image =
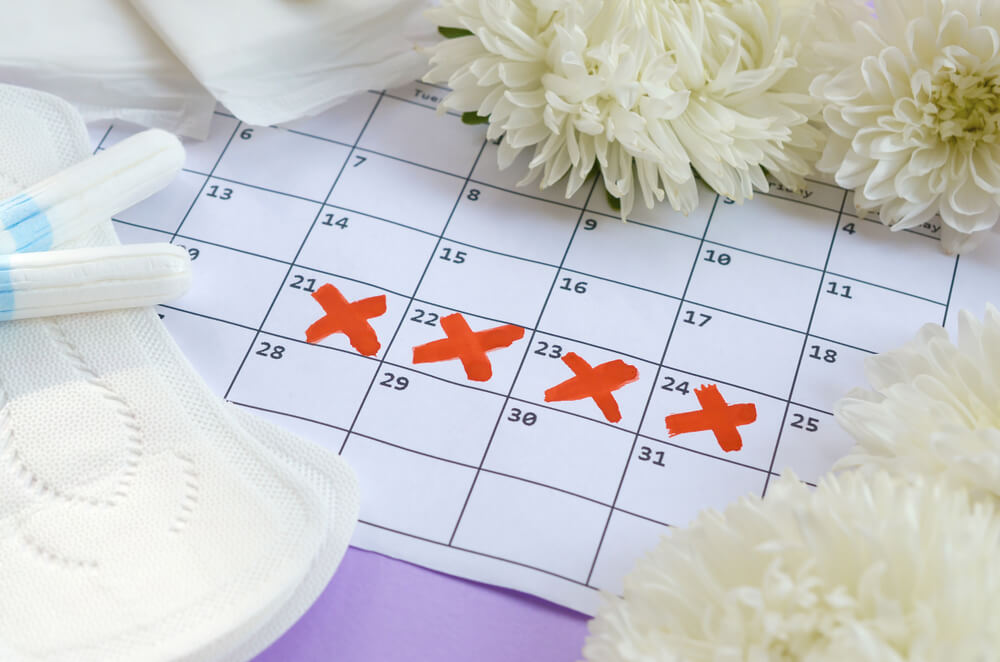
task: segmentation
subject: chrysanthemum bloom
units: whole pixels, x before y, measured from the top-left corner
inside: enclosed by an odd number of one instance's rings
[[[444,99],[443,108],[489,118],[489,138],[501,139],[498,154],[501,167],[508,167],[523,148],[534,150],[525,184],[540,178],[543,189],[566,178],[567,197],[577,191],[597,164],[608,192],[621,200],[623,217],[631,210],[637,190],[648,207],[666,197],[674,208],[686,213],[698,206],[695,172],[713,189],[738,201],[751,197],[754,189],[767,190],[766,171],[787,187],[797,188],[821,150],[823,135],[807,122],[820,109],[800,77],[794,76],[798,43],[783,32],[781,0],[617,0],[446,0],[429,14],[437,24],[462,35],[434,46],[427,81],[446,83],[454,90]]]
[[[721,513],[706,511],[687,529],[675,530],[635,566],[625,581],[624,598],[609,598],[591,625],[583,656],[591,662],[846,662],[949,662],[955,660],[997,660],[1000,653],[1000,564],[996,563],[1000,526],[991,504],[970,504],[967,493],[937,484],[908,484],[883,473],[871,477],[850,473],[822,480],[815,492],[787,475],[763,498],[746,498]]]
[[[855,205],[862,210],[879,210],[882,221],[896,229],[913,227],[941,214],[943,245],[950,253],[972,248],[1000,216],[1000,3],[989,0],[875,0],[876,20],[855,22],[853,39],[839,45],[838,74],[819,76],[810,90],[826,104],[823,115],[831,134],[818,168],[834,174],[838,185],[855,189]]]
[[[1000,501],[1000,311],[989,305],[982,323],[964,311],[960,314],[957,346],[953,345],[942,327],[927,324],[912,341],[900,348],[869,359],[866,365],[867,376],[874,392],[857,390],[835,405],[837,420],[856,439],[857,445],[840,463],[840,467],[869,466],[884,468],[904,476],[918,474],[937,476],[978,496]]]

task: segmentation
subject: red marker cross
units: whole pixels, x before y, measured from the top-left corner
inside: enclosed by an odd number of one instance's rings
[[[756,409],[754,404],[747,403],[728,405],[714,384],[694,390],[702,410],[676,414],[666,417],[666,424],[670,437],[685,433],[710,430],[712,431],[720,447],[726,452],[742,449],[742,440],[737,426],[753,423],[756,419]]]
[[[611,392],[639,379],[637,368],[619,359],[592,367],[588,362],[572,351],[563,356],[563,362],[574,372],[575,376],[545,391],[544,398],[546,402],[576,400],[592,398],[609,422],[618,422],[622,418],[618,404]]]
[[[447,338],[430,342],[413,348],[413,360],[415,364],[449,360],[457,358],[461,360],[468,379],[476,381],[488,381],[492,376],[492,368],[487,352],[500,348],[507,347],[523,337],[525,330],[521,327],[509,324],[480,331],[474,333],[460,312],[440,318],[440,324]]]
[[[322,307],[326,313],[324,317],[312,324],[306,331],[307,342],[317,342],[335,333],[341,332],[347,335],[351,345],[364,356],[373,356],[380,350],[380,344],[375,331],[367,320],[386,313],[386,295],[381,295],[352,302],[348,302],[337,288],[330,284],[325,284],[311,295]]]

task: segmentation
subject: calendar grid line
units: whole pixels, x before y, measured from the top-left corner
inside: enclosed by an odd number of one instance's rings
[[[960,255],[955,255],[954,264],[952,271],[945,308],[942,320],[942,326],[946,325],[950,308],[951,300],[954,288],[960,257]]]
[[[638,438],[667,445],[677,449],[696,454],[711,459],[716,460],[747,469],[766,474],[768,470],[754,465],[724,457],[701,451],[679,444],[645,434],[641,433],[636,433]]]
[[[206,175],[197,193],[173,232],[170,241],[172,243],[180,231],[198,200],[203,193],[214,172],[217,168],[229,147],[233,138],[242,125],[239,121],[221,151],[218,157],[213,164],[209,174]]]
[[[172,235],[171,231],[147,226],[135,223],[112,217],[111,220],[115,223],[161,234]]]
[[[674,525],[642,514],[636,513],[626,509],[618,507],[614,509],[617,512],[641,519],[652,523],[661,525],[668,528],[674,528]],[[592,586],[590,588],[598,588]]]
[[[246,182],[223,176],[214,174],[204,176],[227,183],[274,194],[284,197],[298,200],[318,205],[327,205],[323,200],[318,200],[305,196],[301,195]]]
[[[439,234],[398,221],[366,213],[328,202],[327,206],[341,211],[362,216],[368,218],[400,227],[428,236],[437,238]]]
[[[739,247],[734,245],[716,241],[706,238],[705,243],[746,254],[752,255],[763,258],[816,272],[821,272],[822,270],[813,266],[773,256]]]
[[[901,231],[912,234],[913,234],[927,239],[940,242],[941,241],[940,237],[920,231],[915,228],[907,228]],[[846,211],[844,211],[842,215],[855,219],[875,224],[884,227],[884,224],[879,220],[856,215]]]
[[[314,138],[321,141],[338,145],[350,148],[352,143],[346,143],[343,141],[296,129],[279,125],[278,129],[283,130],[287,132],[305,137]],[[393,95],[386,94],[387,98]]]
[[[404,313],[401,317],[392,336],[383,351],[382,356],[350,425],[350,430],[338,453],[343,453],[361,413],[369,396],[383,364],[402,326],[406,319],[418,291],[433,261],[436,257],[445,233],[457,208],[464,196],[469,184],[469,178],[477,165],[486,145],[485,139],[481,145],[463,185],[439,234],[435,245],[431,251],[423,270],[410,296]]]
[[[855,350],[874,355],[878,353],[877,351],[854,345],[822,336],[812,333],[807,334],[807,336],[812,338]]]
[[[604,507],[611,507],[608,503],[579,493],[535,480],[485,467],[480,467],[479,471],[506,478],[515,480],[551,490],[583,500]],[[462,465],[476,470],[476,465]]]
[[[426,81],[421,80],[416,82],[416,84],[429,86],[445,92],[449,92],[453,91],[449,87],[435,83],[426,82]]]
[[[359,146],[358,151],[364,152],[381,157],[415,166],[420,168],[456,179],[465,180],[466,178],[461,175],[442,169],[430,166],[396,156],[391,155],[372,149]],[[472,183],[471,176],[468,183]]]
[[[731,382],[715,378],[711,376],[695,373],[685,369],[672,366],[662,363],[662,367],[667,370],[692,376],[708,382],[728,385],[752,393],[780,402],[788,402],[787,398],[779,396]],[[823,413],[829,413],[819,408],[792,401],[792,404]]]
[[[311,423],[346,433],[349,432],[347,428],[320,420],[275,409],[272,409],[235,400],[225,400],[230,404],[267,413],[279,415]]]
[[[250,343],[239,366],[236,371],[222,398],[227,399],[230,393],[258,339],[262,329],[266,322],[294,266],[294,262],[306,244],[312,231],[322,214],[326,202],[332,194],[353,154],[353,149],[347,155],[327,193],[324,202],[320,204],[319,208],[311,224],[299,246],[297,252],[280,283],[275,294]],[[374,105],[356,139],[355,144],[360,140],[379,106],[381,99],[381,95]]]
[[[171,311],[184,313],[190,315],[222,323],[246,330],[252,331],[256,330],[256,327],[214,316],[189,310],[168,304],[158,304],[156,308],[163,308]]]
[[[666,339],[659,363],[636,430],[616,491],[609,514],[603,528],[587,577],[587,583],[590,583],[600,555],[614,511],[621,493],[644,422],[660,380],[660,375],[663,369],[673,336],[680,318],[684,302],[694,276],[704,244],[704,240],[707,235],[720,198],[717,194],[702,233],[702,237],[692,262],[682,294],[681,299]]]
[[[515,373],[480,460],[479,465],[458,517],[450,538],[449,545],[453,543],[481,471],[500,424],[503,418],[524,364],[530,351],[549,302],[558,282],[562,267],[568,255],[585,214],[587,205],[596,187],[596,179],[591,185],[586,199],[580,209],[576,223],[564,250],[560,264],[555,273],[535,322],[532,328],[518,367]]]
[[[93,151],[94,154],[103,149],[103,143],[105,142],[113,127],[113,124],[110,124],[102,136],[97,145]]]
[[[926,297],[901,290],[863,280],[855,277],[827,270],[823,272],[828,276],[834,276],[871,286],[906,296],[919,299],[945,308],[946,304]]]
[[[790,404],[801,369],[802,363],[804,359],[810,331],[813,323],[820,298],[824,292],[823,285],[827,278],[824,273],[816,293],[811,311],[806,335],[803,341],[789,391],[788,402],[785,409],[775,442],[770,463],[762,492],[762,496],[766,495],[772,474],[791,405]],[[824,271],[829,264],[837,238],[843,213],[838,213],[828,247]],[[841,208],[842,212],[847,200],[847,192],[845,191],[842,198]]]
[[[471,179],[470,182],[483,187],[490,189],[515,195],[520,197],[577,211],[581,209],[580,205],[575,205],[570,202],[566,202],[559,200],[555,200],[521,190],[505,187],[482,180]],[[584,212],[592,211],[584,207]],[[591,186],[596,185],[591,182]],[[621,220],[616,217],[616,220]]]
[[[360,518],[358,523],[425,542],[455,550],[473,554],[479,556],[496,560],[522,567],[561,579],[591,590],[598,590],[583,582],[568,576],[546,569],[522,562],[490,554],[473,549],[461,547],[442,542],[368,521]]]

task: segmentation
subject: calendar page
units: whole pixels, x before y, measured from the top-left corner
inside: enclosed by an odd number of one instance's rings
[[[855,214],[847,191],[817,182],[798,193],[776,187],[742,207],[703,189],[700,208],[689,215],[638,206],[627,224],[610,208],[602,184],[590,180],[577,194],[516,187],[527,159],[502,172],[484,130],[434,110],[444,91],[424,84],[369,93],[318,117],[281,127],[250,127],[219,111],[209,140],[189,143],[186,168],[166,190],[116,217],[116,229],[126,242],[169,241],[185,247],[193,260],[194,285],[186,297],[160,308],[164,324],[208,383],[222,397],[343,455],[359,474],[364,499],[354,545],[461,576],[526,591],[591,614],[602,591],[620,592],[626,571],[672,525],[685,525],[704,507],[721,508],[744,494],[762,494],[785,469],[812,484],[852,445],[830,414],[836,399],[863,382],[864,358],[906,342],[926,322],[953,324],[960,307],[982,315],[986,300],[998,300],[1000,241],[959,259],[941,252],[936,223],[898,234]],[[103,149],[135,131],[133,127],[92,126],[95,149]]]

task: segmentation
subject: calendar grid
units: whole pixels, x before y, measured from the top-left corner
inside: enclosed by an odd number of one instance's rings
[[[386,358],[406,319],[406,315],[412,305],[430,266],[435,257],[452,218],[468,187],[471,175],[479,161],[487,143],[484,139],[449,214],[440,232],[437,236],[434,248],[430,253],[420,277],[414,287],[406,307],[406,312],[400,319],[392,336],[386,346],[378,362],[378,366],[374,372],[359,406],[353,418],[349,429],[339,451],[342,455],[353,431],[359,416],[378,377],[381,366],[386,363]]]
[[[663,365],[665,369],[683,373],[706,380],[741,388],[749,392],[772,399],[786,401],[782,397],[707,375],[696,373],[686,369],[670,365]],[[202,313],[192,311],[168,304],[160,304],[160,307],[207,319],[228,325],[254,331],[257,327]],[[304,268],[310,271],[373,287],[378,287],[385,291],[405,298],[405,295],[368,282],[313,268]],[[503,394],[460,382],[443,378],[410,366],[404,366],[408,370],[456,385],[501,395]],[[801,334],[805,333],[777,325],[771,325],[766,322],[695,302],[687,302],[705,309],[723,312],[752,321]],[[814,334],[808,334],[812,338],[843,347],[874,355],[878,352]],[[600,349],[607,349],[595,343],[547,331],[547,336]],[[312,344],[299,338],[268,331],[267,335],[304,345]],[[288,265],[288,262],[235,249],[230,250]],[[793,401],[792,404],[823,413],[831,412],[815,406]],[[616,354],[629,359],[644,361],[642,357],[626,352],[616,350]],[[144,226],[116,221],[120,224],[154,232],[169,233]],[[225,248],[229,247],[194,238],[180,236],[181,239],[190,239],[199,243]],[[320,346],[324,349],[354,355],[351,350],[336,347]],[[500,324],[508,323],[507,321],[476,314],[477,317]],[[413,303],[439,306],[434,302],[414,297]],[[447,306],[450,311],[470,315],[474,314],[469,311]],[[608,280],[582,272],[571,272],[600,280]],[[403,367],[391,362],[384,362],[388,365]],[[361,357],[370,360],[379,361],[371,357]],[[648,290],[643,290],[656,294],[661,294]]]
[[[313,266],[299,264],[277,258],[190,236],[175,233],[171,239],[185,239],[219,247],[293,267],[297,266],[314,272],[346,279],[372,286],[405,298],[410,296],[388,288],[320,269]],[[754,252],[744,251],[738,248],[706,240],[705,243],[719,246],[800,267],[814,270],[825,275],[836,276],[898,294],[924,301],[947,308],[946,304],[935,300],[840,273],[818,269]],[[645,292],[676,301],[680,301],[679,297],[666,293],[583,271],[564,267],[560,267],[563,271]],[[762,324],[804,335],[802,330],[735,312],[693,300],[686,301],[700,307],[728,314]],[[558,265],[551,264],[489,249],[471,243],[448,239],[449,243],[471,248],[498,255],[558,269]],[[871,354],[878,353],[871,349],[857,346],[838,340],[810,334],[819,339]],[[129,223],[115,219],[120,223],[167,234],[167,232],[133,223]],[[333,208],[351,213],[353,210],[327,204],[323,206]],[[415,301],[430,304],[434,303],[414,298]],[[413,229],[399,223],[393,224]],[[632,356],[621,352],[625,356]]]
[[[824,264],[823,275],[817,289],[802,345],[799,353],[799,357],[789,390],[789,399],[784,412],[763,488],[762,495],[766,495],[770,480],[773,474],[774,466],[789,413],[791,400],[801,369],[809,339],[811,330],[820,298],[824,291],[823,287],[826,282],[827,268],[830,262],[839,229],[844,207],[847,199],[847,192],[845,191],[830,240]]]
[[[930,298],[836,272],[828,271],[812,266],[750,250],[721,242],[705,239],[704,243],[779,262],[825,274],[850,279],[874,287],[922,300],[942,306],[947,304]],[[387,223],[406,228],[430,236],[436,236],[434,233],[399,222],[390,219],[382,218],[353,209],[326,203],[309,198],[269,188],[211,174],[206,175],[193,170],[184,171],[259,190],[330,207],[349,213],[361,214]],[[552,267],[558,266],[546,262],[502,252],[460,240],[448,239],[449,242],[524,261]],[[569,204],[547,200],[473,179],[469,179],[468,183],[522,196],[532,199],[558,205],[576,210],[579,208]],[[363,151],[380,155],[435,172],[457,178],[458,176],[439,169],[428,167],[415,162],[386,155],[375,151],[358,148],[357,151]],[[627,222],[637,225],[676,235],[696,239],[700,238],[690,234],[629,219]],[[639,289],[645,289],[632,284],[625,283],[582,272],[575,271],[580,274]],[[599,211],[585,209],[585,213],[618,220],[619,218]],[[350,146],[339,142],[314,136],[301,132],[288,130],[291,132],[346,146]],[[916,235],[932,240],[938,239],[915,231]],[[647,291],[677,299],[671,295],[647,289]],[[819,209],[827,211],[836,211],[817,205],[809,205]],[[874,223],[878,222],[870,219],[859,219]],[[178,235],[183,238],[198,239],[175,234],[175,239]],[[776,199],[786,200],[775,195]],[[275,259],[264,256],[253,254],[270,259]],[[803,202],[798,204],[811,204]],[[570,269],[564,269],[568,271],[574,271]],[[233,248],[228,246],[222,246],[228,248]]]
[[[683,291],[662,351],[655,375],[650,388],[628,455],[611,505],[611,509],[605,522],[587,577],[587,584],[590,584],[613,515],[633,457],[643,424],[660,381],[660,377],[682,310],[689,289],[714,215],[718,204],[718,196],[716,196],[706,222],[698,248],[695,252]]]
[[[273,308],[281,293],[283,287],[295,265],[296,260],[306,244],[313,229],[321,216],[326,205],[350,160],[356,146],[378,108],[385,93],[380,94],[360,131],[355,139],[354,146],[345,158],[333,182],[329,188],[323,201],[317,203],[319,208],[286,271],[268,308],[260,322],[239,366],[236,371],[222,398],[227,399],[246,362],[252,351]],[[242,124],[240,122],[234,131],[234,135]]]
[[[708,375],[697,373],[671,365],[663,365],[663,368],[676,372],[681,372],[702,379],[738,387],[752,393],[776,400],[785,401],[782,397],[727,381]],[[202,313],[187,310],[168,304],[161,304],[162,308],[173,310],[248,330],[255,331],[257,327]],[[405,368],[414,372],[452,384],[499,395],[504,394],[468,384],[443,378],[410,366],[402,366],[386,361],[387,365]],[[808,334],[811,338],[870,354],[877,354],[873,351],[814,334]],[[602,345],[547,331],[545,335],[599,349],[606,349]],[[373,287],[378,287],[368,282],[313,268],[307,268],[310,271]],[[747,316],[737,315],[723,309],[705,305],[694,301],[687,301],[702,308],[723,312],[752,321],[767,325],[769,323]],[[267,335],[304,345],[312,344],[299,338],[268,331]],[[824,413],[831,412],[815,406],[793,401],[792,404]],[[617,350],[616,354],[629,359],[644,361],[643,357]],[[351,350],[336,347],[320,346],[324,349],[354,355]],[[236,251],[288,265],[287,262],[243,251]],[[439,306],[434,302],[414,297],[413,302],[435,306]],[[478,315],[482,319],[502,324],[510,323],[504,320]],[[134,224],[115,221],[121,224],[157,232],[161,231]],[[226,248],[220,244],[180,236],[201,243]],[[471,311],[448,307],[453,312],[471,315]],[[768,325],[801,334],[805,333],[777,325]],[[584,276],[601,279],[590,274],[563,269]],[[408,296],[382,287],[385,291],[403,297]],[[379,361],[371,357],[361,357],[368,360]]]
[[[254,288],[270,291],[270,282],[282,279],[273,297],[244,295],[254,305],[237,314],[206,306],[205,301],[160,306],[172,323],[192,330],[218,326],[220,337],[239,339],[240,354],[226,360],[224,394],[234,405],[329,430],[329,444],[365,472],[392,477],[379,463],[400,462],[399,467],[421,467],[446,487],[422,487],[447,498],[451,515],[441,515],[441,529],[383,516],[383,511],[362,513],[362,527],[542,573],[590,591],[613,589],[613,561],[627,537],[686,522],[689,507],[664,506],[654,500],[682,498],[652,487],[650,481],[677,482],[683,472],[700,472],[766,490],[778,464],[795,466],[797,455],[788,456],[783,435],[799,450],[814,442],[800,431],[786,429],[794,409],[833,423],[826,396],[808,385],[832,368],[805,355],[811,340],[820,343],[846,364],[885,348],[885,338],[829,322],[852,304],[823,294],[833,278],[854,289],[855,297],[911,307],[915,316],[942,307],[947,321],[959,261],[947,264],[952,279],[946,297],[942,279],[914,281],[878,270],[878,263],[854,255],[864,238],[882,231],[880,222],[845,212],[848,192],[822,181],[798,197],[778,187],[760,197],[772,202],[776,230],[801,207],[812,245],[795,238],[804,251],[787,250],[782,234],[753,238],[741,223],[754,214],[718,196],[709,196],[689,220],[676,217],[669,227],[639,208],[626,224],[604,204],[599,178],[592,178],[586,191],[569,199],[517,190],[484,159],[491,143],[463,138],[457,148],[438,144],[423,152],[397,141],[425,121],[417,116],[435,107],[418,99],[421,94],[433,99],[437,93],[417,88],[417,101],[402,93],[378,92],[354,107],[365,110],[339,129],[323,123],[259,129],[249,140],[233,140],[245,126],[223,112],[228,141],[219,136],[209,160],[207,151],[184,169],[193,199],[175,214],[182,220],[171,228],[124,213],[116,220],[120,227],[155,233],[197,247],[210,270],[214,263],[258,271]],[[513,350],[497,354],[502,367],[492,384],[469,381],[441,366],[412,365],[397,345],[415,345],[415,339],[436,337],[412,315],[433,310],[434,320],[453,311],[485,324],[515,324],[529,331]],[[538,375],[550,387],[559,355],[535,357],[537,346],[554,343],[575,351],[637,363],[647,396],[643,402],[639,391],[622,390],[623,421],[611,423],[593,407],[543,402]],[[308,295],[323,282],[342,283],[350,300],[372,289],[390,296],[390,318],[378,332],[383,346],[374,356],[364,356],[341,341],[307,343],[284,318],[294,309],[299,316],[318,312]],[[484,516],[509,506],[495,501],[497,490],[541,501],[585,519],[570,526],[588,528],[576,537],[575,565],[537,553],[528,555],[483,543]],[[705,438],[668,440],[665,429],[652,423],[654,416],[697,407],[688,391],[667,394],[664,380],[720,385],[729,402],[755,401],[762,418],[750,433],[757,452],[725,454]],[[261,212],[319,206],[309,225],[304,218],[290,222],[281,248],[214,230],[207,220],[239,208],[202,198],[211,183],[234,185],[234,200],[263,205]],[[346,374],[332,373],[336,385],[350,402],[334,412],[290,400],[262,398],[261,384],[294,368],[297,355],[309,366],[343,366]],[[254,170],[246,161],[256,150],[302,144],[313,158],[334,154],[339,166],[323,165],[334,183],[321,189],[315,176],[305,186],[291,176]],[[581,430],[593,458],[616,458],[601,471],[606,488],[552,476],[553,457],[536,456],[538,444],[577,442],[570,430]],[[412,424],[406,420],[408,403],[431,403],[430,397],[458,408],[469,402],[481,422],[461,440],[470,447],[464,452],[433,438],[456,433],[425,428],[431,419],[417,412]],[[650,246],[677,247],[653,273],[606,267],[592,251],[619,237],[646,237]],[[483,305],[455,294],[453,281],[479,277],[481,266],[510,272],[510,287],[532,292],[518,300],[518,307]],[[711,351],[713,343],[727,344],[741,333],[775,357],[773,374],[758,375],[689,357]],[[399,242],[390,254],[407,259],[398,273],[344,265],[345,254],[368,236]],[[644,320],[643,343],[628,343],[629,333],[603,334],[595,302],[618,297],[623,311]],[[527,233],[520,244],[505,235],[483,230],[484,218],[497,224],[549,213],[565,219],[558,232],[542,229],[538,238]],[[749,279],[756,284],[772,277],[777,293],[760,292],[761,301],[748,304],[708,285],[714,279]],[[382,205],[348,189],[377,186],[380,169],[427,184],[388,180],[400,189],[364,188],[398,201]],[[293,361],[272,362],[253,355],[264,340],[276,345]],[[409,378],[405,397],[383,388],[384,369]],[[317,221],[328,211],[350,218],[350,230],[320,229]],[[539,415],[534,429],[508,423],[512,405]],[[444,246],[468,251],[468,264],[457,269],[441,251]],[[564,293],[556,288],[565,275],[591,290]],[[824,256],[814,238],[829,225],[833,230]],[[397,437],[385,421],[398,416],[408,432]],[[699,331],[688,315],[714,319],[707,331]],[[725,253],[734,265],[725,272],[711,257]],[[940,240],[918,228],[905,231],[936,242]],[[374,481],[367,488],[392,492],[393,486]],[[640,447],[661,457],[655,462],[638,455]],[[373,533],[379,551],[395,552]],[[292,277],[315,283],[305,288],[292,284]],[[511,464],[512,448],[528,454]],[[809,300],[803,292],[814,280],[819,279]],[[441,192],[432,201],[420,186]],[[866,222],[850,226],[842,233],[846,218]],[[300,230],[305,231],[300,243],[288,245]],[[793,358],[795,338],[802,340],[797,357]],[[611,252],[609,262],[629,260]],[[801,310],[801,316],[782,310],[782,306]],[[464,200],[475,186],[477,197]],[[298,162],[291,169],[307,174]],[[945,270],[938,259],[935,274]]]
[[[341,431],[405,450],[433,459],[443,461],[477,470],[478,465],[465,463],[437,455],[404,447],[374,436],[365,434],[340,426],[315,419],[257,406],[235,400],[229,400],[234,404],[295,418]],[[666,445],[714,460],[766,474],[768,470],[728,458],[714,455],[665,440],[659,439],[639,432],[638,437],[645,440]],[[566,411],[537,402],[511,396],[510,401],[542,408],[550,411],[557,412],[635,435],[636,431],[626,428],[622,428],[586,415]],[[441,379],[427,373],[412,371],[423,376],[444,381],[452,385],[461,386],[459,383]],[[410,369],[406,366],[387,362],[383,364],[400,369]],[[826,412],[792,402],[797,406],[828,414],[832,416],[832,412]],[[482,389],[475,389],[495,395],[503,395]]]
[[[596,186],[596,180],[591,183],[585,202],[579,210],[579,215],[555,272],[544,301],[534,324],[531,329],[518,367],[499,412],[477,468],[449,541],[449,546],[453,543],[461,523],[473,491],[500,424],[504,417],[507,406],[510,401],[515,387],[529,353],[553,292],[557,284],[566,259],[578,231],[590,199]]]
[[[352,432],[347,428],[315,419],[237,401],[231,399],[232,404],[249,409],[283,416],[304,421],[356,436],[433,460],[440,461],[474,470],[477,469],[483,472],[544,487],[592,502],[610,508],[614,507],[612,503],[589,497],[585,495],[512,474],[440,456],[417,450],[357,431]],[[720,458],[700,451],[688,449],[680,445],[639,434],[638,437],[650,441],[656,441],[673,447],[754,471],[764,474],[765,470],[727,458]],[[635,513],[616,506],[616,510],[666,526],[672,525],[652,517]],[[525,404],[535,404],[526,401]]]
[[[198,200],[201,196],[210,179],[212,178],[216,169],[223,158],[231,143],[233,138],[241,127],[242,123],[237,123],[223,148],[220,152],[218,158],[214,162],[208,174],[201,175],[205,178],[201,185],[197,194],[192,201],[174,230],[171,234],[170,242],[173,243],[178,236],[180,231]]]

